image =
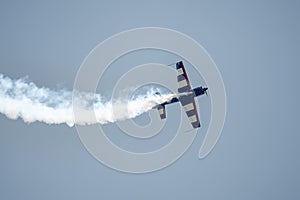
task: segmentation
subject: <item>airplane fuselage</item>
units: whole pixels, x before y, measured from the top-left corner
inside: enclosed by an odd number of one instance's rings
[[[196,97],[196,96],[200,96],[206,93],[206,90],[209,88],[198,87],[196,88],[195,88],[188,92],[183,93],[179,93],[178,96],[183,96],[181,95]],[[176,97],[172,98],[172,99],[161,104],[159,104],[163,106],[165,105],[175,103],[179,101],[178,97]]]

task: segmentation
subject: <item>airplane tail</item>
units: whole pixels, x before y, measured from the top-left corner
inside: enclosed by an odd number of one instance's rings
[[[158,105],[157,108],[158,111],[161,119],[165,119],[166,118],[166,114],[165,105]]]

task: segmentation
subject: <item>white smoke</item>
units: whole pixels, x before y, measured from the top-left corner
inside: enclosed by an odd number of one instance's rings
[[[70,126],[76,124],[83,125],[99,123],[102,124],[133,118],[151,109],[156,105],[172,99],[175,95],[170,93],[158,95],[154,92],[159,92],[158,89],[150,89],[145,95],[139,95],[133,99],[118,99],[116,100],[104,101],[100,94],[95,94],[80,92],[75,92],[74,98],[72,102],[72,92],[64,90],[55,91],[44,87],[40,88],[33,83],[29,82],[24,79],[13,80],[0,74],[0,112],[11,119],[16,119],[20,118],[28,123],[38,121],[50,124],[59,124],[64,123]],[[76,111],[76,118],[74,117],[73,104]]]

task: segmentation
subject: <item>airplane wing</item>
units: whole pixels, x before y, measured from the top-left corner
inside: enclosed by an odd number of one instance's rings
[[[178,98],[184,109],[194,129],[200,127],[200,122],[197,110],[196,104],[194,99],[195,95],[194,92],[190,93],[192,90],[188,77],[183,64],[181,60],[180,62],[176,63],[176,67],[178,74],[177,78],[178,84],[178,91],[181,95]]]
[[[177,63],[176,62],[176,67],[178,75],[177,74],[178,88],[178,92],[181,93],[192,91],[190,90],[192,89],[186,72],[182,61],[181,61]]]
[[[183,107],[189,119],[191,124],[192,124],[193,128],[199,128],[201,126],[198,114],[197,109],[194,98],[193,96],[184,96],[186,95],[179,97],[179,100]]]

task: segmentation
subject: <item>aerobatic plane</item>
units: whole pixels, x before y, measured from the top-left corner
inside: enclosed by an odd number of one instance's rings
[[[195,97],[200,96],[207,93],[208,88],[204,87],[199,87],[192,89],[185,69],[182,61],[180,61],[176,63],[177,74],[178,90],[178,95],[170,100],[161,104],[155,106],[153,109],[158,109],[159,114],[161,119],[165,119],[166,118],[166,114],[165,105],[174,103],[179,101],[183,107],[188,117],[193,128],[198,128],[201,126],[197,109],[195,102]],[[159,95],[159,93],[156,94]]]

